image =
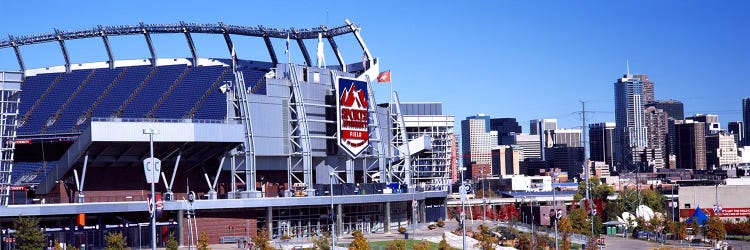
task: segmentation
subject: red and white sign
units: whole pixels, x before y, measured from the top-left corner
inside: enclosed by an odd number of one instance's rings
[[[337,80],[337,90],[338,96],[337,100],[338,118],[338,145],[342,148],[353,158],[357,158],[369,145],[369,112],[368,87],[367,82],[345,77],[339,77]]]
[[[720,213],[714,213],[713,209],[707,208],[702,208],[705,214],[709,216],[728,217],[750,217],[750,208],[729,208],[723,207]],[[693,213],[695,209],[681,209],[681,214],[680,212],[681,217],[689,217]]]

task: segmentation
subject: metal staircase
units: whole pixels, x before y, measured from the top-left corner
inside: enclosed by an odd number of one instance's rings
[[[369,128],[371,137],[369,141],[377,143],[377,148],[371,144],[368,150],[369,156],[374,157],[378,160],[365,163],[364,176],[364,183],[368,182],[366,178],[370,177],[371,181],[376,179],[384,183],[392,181],[386,178],[387,174],[386,167],[386,157],[387,147],[381,136],[381,132],[379,126],[380,125],[377,110],[377,105],[370,104],[368,108],[369,116]],[[368,86],[370,103],[374,103],[375,99],[374,90],[372,87],[370,76],[364,76]]]
[[[22,74],[18,73],[0,72],[0,205],[5,206],[9,205],[10,189],[12,178],[15,144],[16,132],[18,126],[18,117]]]
[[[244,134],[245,134],[242,153],[244,157],[246,191],[243,195],[245,198],[256,197],[260,195],[256,190],[256,167],[253,132],[251,113],[251,107],[248,100],[248,94],[243,75],[240,71],[233,69],[234,76],[236,84],[234,91],[237,98],[237,105],[239,106],[241,122],[244,128]]]
[[[400,103],[397,92],[393,92],[393,107],[388,107],[391,111],[390,115],[391,123],[395,125],[391,127],[391,133],[393,136],[391,140],[391,150],[397,153],[392,155],[393,159],[390,169],[390,176],[402,184],[406,184],[409,189],[413,188],[412,178],[411,155],[409,151],[407,133],[400,107]]]

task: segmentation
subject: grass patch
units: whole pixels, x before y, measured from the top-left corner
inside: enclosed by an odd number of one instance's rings
[[[387,247],[391,244],[392,240],[388,241],[384,241],[370,242],[370,246],[372,250],[380,250],[387,249]],[[407,250],[412,250],[414,245],[421,242],[421,240],[417,240],[409,239],[406,244]],[[430,249],[438,249],[439,244],[432,242],[428,242],[430,246]],[[453,248],[456,249],[458,248]]]

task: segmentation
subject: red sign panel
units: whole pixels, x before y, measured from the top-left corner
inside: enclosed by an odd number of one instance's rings
[[[367,82],[348,78],[340,77],[337,81],[337,88],[338,98],[337,102],[338,112],[338,145],[342,148],[353,158],[357,158],[369,145],[369,109],[368,89]]]
[[[727,207],[721,209],[721,212],[717,215],[720,217],[750,217],[750,208],[725,208]],[[686,218],[692,215],[695,209],[680,209],[680,217]],[[709,216],[716,216],[717,214],[714,213],[713,209],[709,208],[702,208],[705,214]]]

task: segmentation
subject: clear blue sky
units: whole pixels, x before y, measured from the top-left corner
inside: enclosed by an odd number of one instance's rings
[[[750,14],[750,1],[451,1],[270,1],[250,3],[246,1],[215,3],[211,1],[93,1],[89,2],[47,1],[0,1],[0,34],[24,35],[50,32],[54,28],[65,30],[117,24],[194,22],[203,23],[223,21],[232,24],[278,27],[311,27],[323,24],[336,27],[348,18],[362,27],[363,36],[374,55],[381,58],[382,69],[392,69],[394,86],[403,101],[439,101],[444,103],[444,111],[461,119],[480,112],[496,117],[517,117],[528,132],[528,120],[535,118],[558,118],[562,127],[580,126],[579,116],[572,113],[580,109],[579,100],[586,100],[588,110],[600,111],[587,116],[590,122],[613,121],[613,82],[625,72],[625,61],[629,60],[632,73],[648,74],[655,83],[656,99],[674,98],[685,102],[686,113],[717,113],[724,128],[728,122],[741,119],[741,98],[750,96]],[[49,44],[22,48],[29,68],[63,64],[57,44]],[[106,55],[99,39],[67,42],[73,62],[105,61]],[[148,53],[141,36],[111,38],[116,58],[146,58]],[[189,53],[182,35],[155,36],[158,55],[164,57],[188,57]],[[197,36],[198,52],[201,57],[228,57],[220,36]],[[239,56],[250,59],[269,60],[261,39],[235,39]],[[348,63],[360,61],[361,54],[352,36],[338,40]],[[12,50],[0,50],[0,69],[17,69]],[[387,100],[385,84],[375,88],[380,100]],[[279,56],[283,59],[283,41],[274,41]],[[294,61],[301,62],[303,58],[296,52],[292,54]],[[327,63],[334,64],[336,59],[328,52]],[[314,40],[307,47],[314,48]]]

